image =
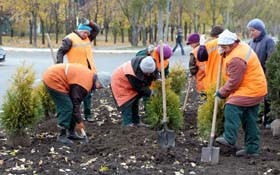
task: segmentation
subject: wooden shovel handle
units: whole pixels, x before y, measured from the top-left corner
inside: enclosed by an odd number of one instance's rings
[[[214,108],[212,120],[212,124],[210,137],[210,141],[209,143],[210,147],[212,147],[214,140],[216,124],[217,113],[218,109],[219,99],[216,95],[215,97]],[[219,88],[221,80],[222,64],[222,59],[224,58],[220,57],[218,70],[216,86],[216,93],[219,89]]]
[[[161,71],[162,87],[162,91],[163,107],[163,118],[162,122],[165,123],[167,122],[166,109],[166,96],[165,81],[164,63],[163,52],[163,44],[162,40],[159,41],[160,47],[160,55]]]

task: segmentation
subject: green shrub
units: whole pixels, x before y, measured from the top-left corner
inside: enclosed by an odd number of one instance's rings
[[[47,89],[43,82],[40,82],[36,88],[35,86],[35,91],[38,95],[40,99],[45,116],[46,117],[50,117],[51,115],[55,113],[55,105],[48,92],[47,93]]]
[[[198,114],[197,123],[198,133],[201,138],[205,140],[209,139],[211,130],[214,108],[215,96],[214,98],[215,90],[217,88],[213,87],[208,91],[206,91],[207,99],[207,101],[198,108]],[[218,107],[217,117],[216,124],[216,135],[218,135],[222,134],[223,130],[223,112],[224,100],[220,100]]]
[[[271,109],[268,115],[271,117],[280,119],[280,43],[278,42],[276,49],[276,50],[271,56],[266,63],[266,68],[268,87],[268,95],[270,101],[271,99],[271,104],[270,109]]]
[[[180,109],[180,101],[178,95],[171,90],[170,87],[170,80],[166,79],[166,111],[168,119],[168,127],[171,129],[177,130],[182,128],[184,120],[183,115]],[[157,92],[154,96],[152,96],[147,104],[147,116],[146,121],[152,126],[150,127],[158,129],[162,127],[163,110],[162,97],[161,82],[156,80],[154,88],[154,91]]]
[[[35,77],[35,73],[32,69],[32,66],[25,67],[24,62],[23,65],[19,66],[16,72],[13,76],[11,85],[8,90],[6,96],[5,94],[4,101],[2,107],[3,112],[0,116],[1,125],[5,131],[9,135],[21,135],[26,133],[28,129],[32,128],[37,120],[41,117],[42,111],[41,105],[39,97],[35,92],[32,86],[34,82]]]
[[[176,94],[180,96],[182,95],[181,93],[184,89],[186,82],[187,78],[186,77],[186,68],[181,64],[178,63],[171,67],[170,72],[168,76],[171,80],[171,88]]]

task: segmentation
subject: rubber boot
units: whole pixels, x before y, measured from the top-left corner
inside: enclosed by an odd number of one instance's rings
[[[57,141],[62,143],[65,144],[69,145],[73,144],[73,140],[72,142],[71,140],[67,138],[67,130],[65,129],[60,129],[60,133],[57,138]]]

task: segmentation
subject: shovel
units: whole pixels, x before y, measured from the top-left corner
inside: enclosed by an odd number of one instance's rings
[[[218,147],[214,147],[213,145],[215,133],[215,129],[217,114],[219,99],[219,98],[215,96],[214,107],[211,130],[210,139],[208,147],[204,147],[202,148],[201,161],[204,162],[209,162],[215,164],[219,163],[219,156],[220,148]],[[216,90],[217,92],[219,89],[221,76],[222,58],[220,60],[217,77]]]
[[[182,109],[182,113],[183,112],[185,111],[188,98],[189,94],[190,86],[191,88],[192,77],[189,77],[188,85],[185,98],[184,101]]]
[[[84,138],[86,143],[90,142],[89,141],[89,140],[84,129],[82,127],[81,132],[81,133]]]
[[[158,142],[161,148],[166,149],[171,147],[175,147],[175,132],[172,130],[168,129],[167,123],[166,108],[166,98],[165,81],[164,67],[163,50],[163,46],[162,41],[159,41],[160,45],[160,51],[161,69],[162,87],[163,108],[163,121],[162,119],[163,128],[162,130],[157,132],[158,134]]]

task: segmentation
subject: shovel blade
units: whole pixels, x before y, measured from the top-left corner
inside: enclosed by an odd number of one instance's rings
[[[172,130],[165,129],[161,131],[156,132],[158,133],[158,142],[161,148],[166,149],[171,147],[175,147],[175,140],[176,136],[174,131]]]
[[[204,147],[202,148],[201,161],[204,162],[209,162],[213,164],[218,164],[219,162],[219,156],[220,148],[218,147]]]

